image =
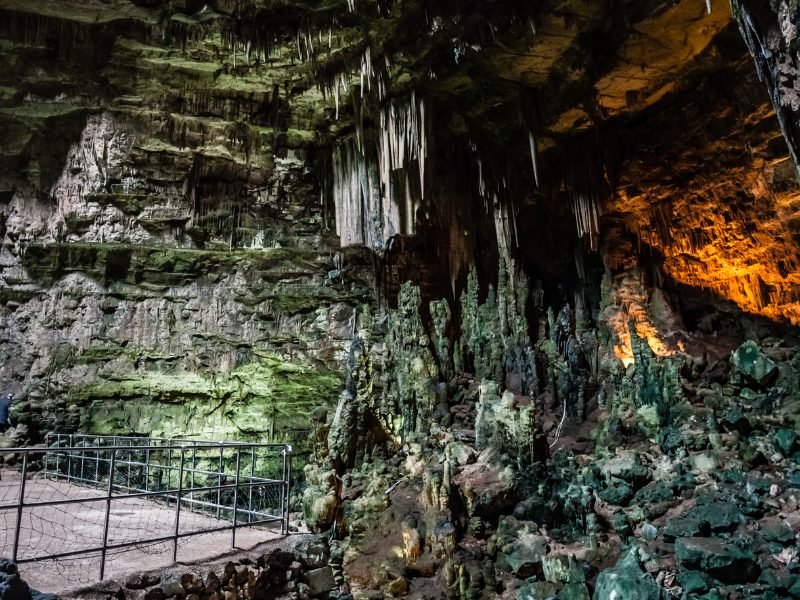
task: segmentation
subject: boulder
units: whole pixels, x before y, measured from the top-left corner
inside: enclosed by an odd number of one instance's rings
[[[736,530],[739,525],[745,521],[745,517],[737,506],[731,503],[716,502],[712,502],[707,504],[699,504],[692,508],[684,515],[687,519],[691,519],[697,521],[703,521],[707,523],[712,533],[730,533]]]
[[[453,481],[460,487],[467,502],[468,511],[471,516],[492,517],[502,510],[516,504],[519,499],[518,491],[516,487],[515,474],[511,468],[487,463],[483,454],[477,463],[465,466]]]
[[[523,532],[512,545],[511,551],[507,557],[507,562],[511,571],[520,579],[525,579],[534,574],[537,570],[541,570],[540,564],[547,551],[547,540],[544,536],[536,535],[531,533]]]
[[[534,582],[524,584],[515,591],[515,600],[548,600],[555,597],[559,590],[559,586],[551,582]]]
[[[581,583],[572,583],[564,586],[556,596],[557,600],[590,600],[590,595],[585,585]]]
[[[636,490],[646,485],[650,480],[652,475],[650,469],[642,464],[639,454],[633,450],[619,451],[616,456],[606,461],[601,468],[602,473],[609,479],[616,479],[624,481]]]
[[[676,580],[686,594],[697,594],[706,592],[710,588],[714,581],[706,574],[698,571],[688,570],[679,573]]]
[[[332,570],[330,566],[326,566],[321,568],[308,571],[305,575],[306,583],[309,587],[309,593],[314,596],[328,592],[334,589],[336,586]]]
[[[711,531],[711,526],[705,519],[687,517],[685,518],[676,518],[668,521],[662,530],[663,539],[667,542],[673,542],[676,538],[687,537],[706,537],[710,535]]]
[[[662,600],[661,589],[649,575],[643,571],[638,561],[636,548],[632,548],[627,554],[622,557],[615,567],[602,571],[598,577],[593,600]]]
[[[317,569],[327,565],[330,557],[330,552],[328,543],[324,536],[316,536],[303,541],[295,547],[295,551],[305,567],[309,569]]]
[[[702,571],[725,583],[745,583],[757,581],[761,570],[752,551],[741,548],[717,538],[681,538],[675,541],[675,555],[679,563],[686,568]]]
[[[543,558],[542,563],[542,567],[545,578],[548,581],[567,584],[583,584],[585,581],[585,573],[580,563],[576,561],[572,555],[556,554],[551,554]]]
[[[195,594],[202,595],[205,591],[205,585],[201,577],[195,573],[186,573],[182,575],[180,580],[183,587],[187,594]]]
[[[31,596],[30,590],[28,586],[19,576],[17,565],[8,559],[0,558],[0,597],[4,600],[28,600]]]
[[[748,340],[733,352],[731,356],[730,361],[736,373],[743,377],[746,382],[762,387],[768,387],[778,377],[778,370],[773,360],[766,356],[754,341]]]
[[[796,446],[798,435],[796,431],[790,428],[782,427],[773,432],[772,438],[776,446],[784,456],[790,456]]]
[[[774,542],[782,544],[787,544],[793,542],[795,537],[794,532],[790,526],[783,520],[778,518],[768,518],[760,521],[761,534],[764,539],[769,542]]]
[[[141,590],[155,585],[159,583],[160,579],[158,576],[150,573],[144,573],[140,574],[136,574],[129,577],[125,582],[124,587],[131,590]]]
[[[619,481],[621,482],[612,483],[598,493],[599,497],[605,502],[612,505],[627,506],[634,494],[632,487],[624,481]]]

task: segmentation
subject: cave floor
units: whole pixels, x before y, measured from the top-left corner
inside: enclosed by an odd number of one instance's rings
[[[104,493],[94,489],[36,477],[26,482],[25,503],[75,500],[74,504],[23,508],[20,532],[18,559],[23,560],[37,557],[98,547],[102,545],[105,509]],[[147,499],[112,500],[108,544],[169,536],[174,532],[176,508]],[[19,564],[20,575],[34,589],[63,595],[79,586],[96,583],[99,579],[100,552],[76,556]],[[178,564],[199,564],[238,552],[252,550],[260,544],[282,539],[276,528],[238,526],[236,532],[236,547],[231,549],[231,531],[226,531],[194,535],[180,539],[178,543]],[[108,551],[104,578],[121,581],[134,573],[151,570],[161,572],[172,565],[173,545],[171,541]],[[184,506],[181,510],[180,533],[225,526],[230,522],[187,510]],[[0,535],[0,554],[11,557],[15,532],[16,508],[0,510],[3,526]],[[19,496],[19,474],[6,468],[0,481],[0,503],[6,506],[16,502]]]

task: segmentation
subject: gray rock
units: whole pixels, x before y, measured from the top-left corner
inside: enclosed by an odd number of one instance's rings
[[[317,569],[322,567],[327,564],[330,556],[329,548],[327,542],[324,538],[319,536],[299,543],[295,550],[299,558],[306,568],[313,569]]]
[[[555,597],[559,590],[559,585],[551,582],[534,582],[523,585],[516,590],[515,595],[515,600],[547,600]]]
[[[700,504],[688,511],[684,516],[688,519],[692,519],[698,521],[704,521],[708,523],[712,533],[731,533],[746,519],[738,508],[731,503],[715,502],[707,504]]]
[[[769,518],[760,522],[761,532],[762,537],[767,541],[772,542],[776,542],[782,544],[787,544],[794,541],[795,537],[794,533],[790,526],[784,521],[778,518]]]
[[[159,583],[160,577],[153,574],[145,573],[140,574],[136,574],[129,577],[125,582],[124,587],[131,590],[141,590],[155,585]]]
[[[29,600],[32,595],[28,586],[19,576],[17,565],[13,562],[4,558],[0,558],[0,599],[5,600]]]
[[[568,584],[583,584],[585,581],[585,573],[580,563],[576,561],[572,555],[562,555],[551,555],[545,556],[542,560],[542,566],[544,575],[547,581]]]
[[[708,590],[712,584],[713,580],[706,574],[698,571],[686,570],[679,573],[677,577],[678,583],[687,594],[702,593]]]
[[[187,593],[202,594],[205,592],[205,585],[201,577],[194,573],[186,573],[181,576],[181,584]]]
[[[309,588],[309,593],[313,596],[327,592],[335,588],[335,582],[332,570],[329,566],[311,570],[307,572],[305,576],[306,582]]]
[[[665,541],[672,542],[677,538],[684,537],[705,537],[710,535],[711,529],[710,524],[703,519],[686,517],[688,518],[678,518],[670,520],[664,527],[662,531],[662,535]]]
[[[662,600],[661,590],[651,577],[643,571],[638,562],[636,548],[629,551],[613,568],[602,571],[598,577],[593,600]]]
[[[675,541],[675,555],[679,563],[686,568],[703,571],[724,583],[742,583],[753,582],[757,580],[761,570],[752,551],[740,548],[717,538],[681,538]]]
[[[590,600],[589,592],[583,583],[570,583],[563,587],[556,596],[557,600]]]
[[[776,430],[772,435],[774,442],[780,451],[785,456],[790,456],[796,444],[798,438],[798,434],[795,430],[783,427]]]
[[[642,526],[641,531],[642,537],[646,540],[651,541],[655,540],[658,534],[658,529],[653,525],[649,523],[646,523]]]
[[[760,386],[768,386],[779,375],[775,363],[762,352],[757,344],[753,340],[748,340],[732,353],[730,361],[737,373],[744,377],[746,381],[751,382]]]
[[[525,579],[530,576],[533,575],[542,559],[545,555],[547,550],[547,538],[529,533],[522,533],[512,545],[512,550],[508,555],[507,560],[510,570],[521,579]]]

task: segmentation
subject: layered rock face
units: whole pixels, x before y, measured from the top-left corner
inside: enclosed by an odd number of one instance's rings
[[[24,396],[16,411],[23,423],[40,431],[81,428],[99,432],[303,442],[309,426],[296,418],[336,399],[343,381],[341,366],[346,341],[352,337],[360,304],[373,302],[371,260],[357,250],[340,252],[312,170],[314,126],[322,113],[318,92],[291,89],[301,70],[290,58],[268,66],[223,53],[216,15],[165,15],[155,8],[140,8],[128,3],[22,3],[3,3],[2,158],[2,327],[1,386]]]

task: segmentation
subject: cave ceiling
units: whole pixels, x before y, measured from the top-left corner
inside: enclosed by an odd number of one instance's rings
[[[0,124],[2,229],[14,243],[56,240],[63,233],[48,216],[23,223],[13,216],[25,210],[25,198],[51,194],[68,152],[90,115],[113,114],[113,131],[129,128],[124,168],[104,174],[107,187],[125,182],[125,169],[143,173],[152,194],[167,182],[192,197],[184,224],[198,225],[197,213],[216,214],[212,193],[198,201],[204,181],[243,187],[271,187],[280,195],[289,168],[309,199],[331,205],[331,150],[342,142],[380,136],[382,109],[420,113],[427,147],[424,173],[410,149],[403,169],[419,174],[420,184],[404,183],[408,206],[402,225],[376,236],[374,248],[404,247],[417,263],[400,267],[400,272],[455,285],[470,266],[493,263],[501,253],[518,258],[541,279],[581,280],[574,252],[598,253],[611,273],[624,271],[637,256],[653,282],[777,320],[800,323],[800,204],[791,153],[796,130],[792,102],[780,94],[782,54],[793,57],[795,10],[757,8],[698,0],[581,2],[353,0],[319,1],[0,0]],[[194,227],[190,243],[211,244],[221,232]],[[226,241],[231,246],[248,242],[241,231]],[[388,244],[386,232],[412,241]],[[320,210],[330,228],[334,209]],[[58,212],[69,215],[70,205],[61,198]],[[761,50],[767,42],[776,45],[766,58]],[[502,220],[514,234],[498,234]],[[492,238],[509,238],[485,251]],[[238,218],[220,209],[220,219]]]

